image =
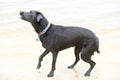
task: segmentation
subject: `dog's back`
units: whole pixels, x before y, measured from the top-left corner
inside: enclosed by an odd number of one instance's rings
[[[83,46],[89,44],[90,42],[94,42],[96,45],[96,49],[95,51],[99,52],[98,49],[99,43],[98,39],[95,34],[91,31],[87,29],[79,27],[66,26],[66,27],[59,25],[53,25],[52,23],[51,28],[48,32],[47,35],[47,37],[44,37],[44,40],[46,41],[42,41],[45,46],[46,44],[46,47],[53,48],[59,51],[67,48],[76,46],[80,45],[78,46]],[[53,39],[50,39],[51,38]],[[44,43],[45,42],[47,43]],[[48,45],[49,44],[51,45]]]

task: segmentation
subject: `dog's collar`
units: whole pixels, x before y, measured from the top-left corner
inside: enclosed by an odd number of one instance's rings
[[[38,33],[38,38],[36,38],[36,41],[40,41],[40,36],[46,33],[50,27],[51,23],[48,23],[48,24],[44,30],[42,32]]]
[[[39,37],[47,32],[50,27],[51,23],[48,22],[48,24],[44,30],[38,34],[38,38]]]

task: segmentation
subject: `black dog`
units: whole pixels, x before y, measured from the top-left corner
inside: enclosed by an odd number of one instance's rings
[[[79,27],[74,27],[70,26],[66,27],[59,25],[50,24],[48,21],[41,12],[36,11],[24,12],[20,11],[21,19],[22,19],[31,23],[37,33],[39,37],[41,42],[42,42],[42,46],[46,49],[44,53],[39,57],[39,61],[38,64],[37,69],[40,69],[41,65],[41,62],[44,56],[45,56],[50,52],[52,52],[53,57],[52,66],[50,73],[49,72],[48,77],[50,77],[54,76],[54,72],[56,63],[57,56],[59,51],[63,50],[70,47],[75,47],[75,53],[74,53],[76,58],[74,63],[71,65],[67,67],[71,69],[76,65],[79,60],[79,54],[81,51],[81,56],[82,60],[90,64],[90,68],[88,70],[85,74],[85,76],[90,76],[90,74],[96,63],[95,62],[91,60],[91,57],[94,53],[96,50],[99,54],[99,49],[98,51],[99,45],[99,41],[95,34],[91,31],[87,29]]]

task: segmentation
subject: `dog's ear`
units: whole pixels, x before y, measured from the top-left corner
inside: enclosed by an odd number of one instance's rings
[[[44,17],[40,14],[38,14],[37,17],[37,22],[41,22],[39,21]]]

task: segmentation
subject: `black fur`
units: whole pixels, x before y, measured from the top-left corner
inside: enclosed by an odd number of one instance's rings
[[[99,54],[99,49],[98,51],[99,45],[99,41],[95,34],[91,31],[87,29],[81,27],[69,26],[64,27],[66,26],[64,26],[51,24],[50,28],[49,29],[44,35],[40,36],[39,35],[40,39],[41,43],[42,41],[42,46],[46,49],[43,54],[39,57],[39,61],[38,64],[37,69],[40,69],[41,65],[41,62],[44,56],[45,56],[50,52],[52,52],[53,57],[52,66],[50,73],[49,72],[48,77],[50,77],[54,76],[54,72],[56,63],[57,56],[59,51],[63,50],[70,47],[75,47],[75,53],[74,53],[76,58],[74,63],[71,65],[67,67],[70,68],[74,68],[75,64],[76,65],[80,58],[79,59],[79,54],[81,51],[81,56],[82,60],[90,64],[91,67],[88,70],[85,74],[85,76],[90,76],[90,74],[96,63],[95,62],[91,60],[91,57],[94,53],[96,50]],[[48,21],[41,12],[35,11],[31,11],[29,12],[20,12],[21,18],[22,19],[27,21],[31,23],[35,30],[38,34],[47,26],[48,22]]]

